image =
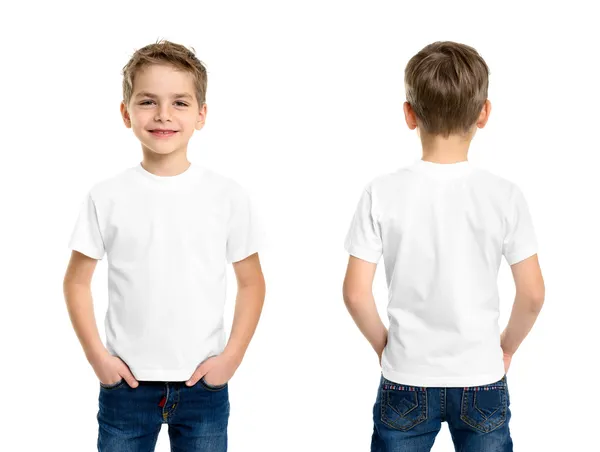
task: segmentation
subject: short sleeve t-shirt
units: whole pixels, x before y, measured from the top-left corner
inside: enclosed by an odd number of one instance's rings
[[[373,179],[363,190],[344,243],[349,255],[377,264],[383,255],[388,291],[388,316],[390,321],[388,341],[382,357],[382,373],[385,378],[401,384],[431,387],[455,387],[484,385],[497,381],[504,375],[503,355],[500,340],[497,277],[502,255],[510,266],[536,254],[538,245],[528,206],[521,190],[513,183],[465,161],[449,164],[417,160],[413,164]]]
[[[262,242],[263,234],[249,196],[239,184],[206,168],[194,164],[177,176],[156,176],[139,164],[95,185],[84,199],[68,247],[95,259],[108,258],[108,308],[105,319],[106,347],[110,353],[121,358],[130,368],[136,379],[152,381],[184,381],[189,379],[199,364],[209,357],[221,353],[225,346],[223,315],[226,292],[226,264],[239,261],[257,252]]]

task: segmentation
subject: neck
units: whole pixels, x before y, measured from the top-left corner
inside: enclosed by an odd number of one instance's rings
[[[429,162],[446,164],[455,163],[467,160],[467,156],[472,136],[468,136],[450,135],[446,138],[439,135],[433,136],[425,136],[421,133],[421,138],[423,155],[422,159]]]
[[[184,172],[189,168],[191,164],[188,160],[185,150],[181,151],[177,151],[167,154],[158,154],[143,148],[143,160],[141,163],[144,169],[158,176],[175,176]]]

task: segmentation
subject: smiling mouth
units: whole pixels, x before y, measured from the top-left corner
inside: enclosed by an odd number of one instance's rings
[[[148,131],[152,134],[156,136],[169,136],[173,135],[179,131],[171,130],[166,130],[156,129],[154,130],[153,130]]]

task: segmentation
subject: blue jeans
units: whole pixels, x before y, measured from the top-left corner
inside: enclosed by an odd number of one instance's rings
[[[140,381],[137,388],[131,388],[124,380],[112,385],[100,384],[98,420],[99,428],[97,445],[99,452],[153,452],[163,423],[168,424],[168,433],[172,452],[186,452],[191,451],[218,452],[227,451],[227,427],[230,408],[227,384],[217,387],[209,385],[202,379],[192,387],[187,387],[184,382]]]
[[[509,433],[510,408],[509,394],[505,376],[497,382],[477,387],[420,387],[403,385],[387,380],[382,375],[375,405],[373,410],[374,424],[371,447],[371,452],[430,452],[442,422],[447,421],[456,452],[513,452],[513,444]]]

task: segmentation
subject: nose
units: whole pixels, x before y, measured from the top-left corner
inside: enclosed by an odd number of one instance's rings
[[[158,112],[155,118],[155,120],[160,121],[165,121],[170,120],[171,116],[170,106],[167,104],[162,104],[159,108]]]

